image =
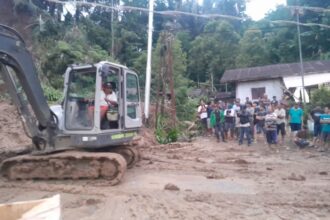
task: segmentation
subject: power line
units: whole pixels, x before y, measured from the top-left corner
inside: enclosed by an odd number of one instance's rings
[[[314,7],[302,6],[294,5],[292,6],[284,6],[285,8],[289,8],[294,10],[301,9],[308,10],[316,12],[330,12],[330,9],[318,7]]]
[[[271,21],[269,20],[270,23],[279,24],[284,23],[296,25],[306,26],[310,27],[315,26],[323,27],[324,28],[329,28],[330,30],[330,26],[328,25],[316,23],[303,23],[294,21],[284,20],[277,20]]]
[[[120,11],[139,11],[148,13],[150,9],[131,6],[117,5],[119,6],[110,6],[98,3],[85,2],[77,1],[66,1],[52,0],[48,0],[46,1],[61,4],[65,4],[71,2],[76,5],[85,5],[93,7],[99,7]],[[209,19],[216,18],[221,18],[237,20],[241,21],[245,21],[249,18],[244,17],[240,17],[227,15],[215,14],[198,14],[189,12],[177,11],[158,11],[154,10],[153,13],[168,16],[175,16],[182,15]],[[287,24],[306,26],[308,27],[317,26],[330,29],[330,26],[328,25],[316,23],[299,23],[295,21],[285,20],[277,20],[273,21],[271,20],[267,20],[268,22],[276,24],[282,23]],[[296,9],[302,9],[318,11],[318,12],[323,11],[330,12],[330,9],[320,8],[315,7],[295,6],[284,6],[284,7]]]
[[[119,5],[114,7],[98,3],[87,2],[75,1],[67,1],[51,0],[47,0],[45,1],[61,4],[63,5],[70,2],[76,5],[85,5],[93,7],[101,7],[109,9],[111,9],[119,11],[130,11],[132,10],[144,12],[148,13],[150,9],[131,6],[129,6]],[[171,16],[183,15],[196,17],[207,18],[217,18],[217,17],[236,20],[241,20],[243,21],[247,19],[244,17],[240,17],[228,15],[214,14],[200,14],[188,12],[178,11],[166,10],[168,11],[158,11],[154,10],[153,12],[156,14]]]
[[[132,11],[130,10],[145,12],[149,12],[149,9],[145,8],[130,6],[119,5],[114,7],[99,3],[86,2],[76,1],[70,1],[50,0],[46,0],[46,1],[60,4],[64,5],[67,3],[72,3],[76,5],[85,5],[93,7],[99,7],[120,11]],[[196,17],[207,18],[215,18],[219,17],[224,18],[236,20],[241,20],[243,21],[247,19],[246,17],[240,17],[228,15],[214,14],[199,14],[190,12],[178,11],[168,10],[164,11],[160,11],[154,10],[153,12],[156,14],[164,15],[169,16],[174,16],[183,15]]]

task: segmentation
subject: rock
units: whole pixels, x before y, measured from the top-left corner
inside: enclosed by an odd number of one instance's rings
[[[267,167],[266,170],[274,170],[271,168]]]
[[[200,158],[196,157],[198,158],[195,158],[196,163],[197,162],[204,163],[206,162]]]
[[[209,179],[222,179],[225,177],[223,175],[214,173],[210,173],[206,175],[206,178]]]
[[[165,185],[164,189],[167,190],[174,191],[178,191],[181,189],[179,187],[171,183],[169,183]]]
[[[250,162],[245,161],[247,160],[241,159],[240,158],[235,160],[234,159],[234,163],[241,164],[247,164]]]
[[[167,155],[167,158],[170,159],[177,159],[178,160],[183,159],[183,157],[179,155],[175,154],[173,155]]]
[[[101,202],[99,199],[95,199],[92,198],[88,199],[84,202],[86,205],[95,205]]]
[[[306,179],[304,176],[300,175],[297,176],[295,173],[292,173],[291,176],[290,176],[286,179],[290,180],[299,181],[305,181]]]
[[[321,171],[320,173],[319,171],[319,175],[327,175],[329,174],[325,171]]]

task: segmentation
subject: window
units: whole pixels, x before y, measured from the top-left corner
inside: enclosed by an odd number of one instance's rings
[[[135,103],[139,102],[139,101],[138,80],[136,75],[135,75],[128,73],[127,72],[126,79],[126,92],[127,110],[127,116],[133,119],[136,119],[137,117],[137,109]]]
[[[132,102],[137,102],[139,101],[138,84],[138,80],[136,76],[132,74],[127,74],[127,78],[126,91],[127,101]]]
[[[259,88],[251,88],[252,98],[254,100],[259,99],[261,96],[262,98],[265,93],[265,87],[261,87]]]
[[[66,129],[71,130],[89,130],[93,128],[94,120],[92,108],[94,105],[94,103],[85,100],[95,100],[96,71],[94,67],[90,69],[74,70],[70,72],[67,95],[66,101],[65,114],[65,125]]]

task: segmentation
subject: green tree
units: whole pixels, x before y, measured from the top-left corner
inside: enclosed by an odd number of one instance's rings
[[[174,35],[162,33],[158,41],[152,58],[153,60],[152,70],[153,74],[153,81],[152,83],[153,87],[153,91],[156,91],[157,84],[157,80],[159,80],[159,73],[161,66],[164,68],[168,67],[168,53],[172,53],[173,67],[174,89],[176,99],[177,117],[181,118],[185,116],[187,109],[185,109],[185,105],[187,101],[188,95],[187,96],[188,90],[188,85],[190,81],[186,76],[187,62],[187,58],[185,53],[183,52],[181,42],[178,38],[173,38],[170,46],[167,40]],[[168,91],[171,89],[167,86],[166,90]],[[161,64],[161,60],[163,60],[164,64]]]
[[[330,91],[329,87],[326,87],[324,86],[319,89],[314,91],[312,94],[312,98],[311,100],[312,106],[330,107]]]
[[[54,39],[45,39],[40,41],[39,50],[37,51],[41,68],[43,75],[44,80],[48,79],[47,80],[51,86],[52,86],[56,89],[61,89],[63,86],[63,78],[58,76],[62,76],[66,69],[68,65],[75,63],[94,63],[103,60],[112,60],[112,58],[108,56],[108,53],[99,46],[94,44],[90,45],[85,37],[83,37],[87,35],[77,27],[68,31],[67,31],[63,38],[54,42]]]
[[[190,79],[200,82],[204,82],[210,79],[211,73],[215,79],[220,79],[225,69],[231,68],[235,68],[235,58],[238,51],[238,44],[240,37],[238,33],[236,33],[233,27],[230,23],[222,21],[210,21],[205,27],[203,33],[196,38],[192,43],[188,58],[189,62],[188,66],[189,74]]]
[[[239,49],[239,53],[236,59],[236,66],[239,67],[248,67],[265,65],[269,63],[270,63],[269,56],[270,58],[269,53],[267,49],[265,40],[264,39],[260,30],[254,30],[250,31],[246,31],[243,36],[239,43],[240,48]]]

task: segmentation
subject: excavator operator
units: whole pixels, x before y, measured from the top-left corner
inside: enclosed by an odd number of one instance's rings
[[[105,115],[108,110],[110,109],[118,106],[117,98],[116,94],[113,90],[113,87],[110,81],[105,83],[104,82],[102,86],[103,90],[101,92],[101,105],[101,118],[104,118]]]
[[[101,105],[100,103],[101,109],[101,129],[113,129],[118,128],[118,102],[117,97],[112,84],[111,82],[107,82],[102,85],[103,89],[103,90],[101,94]]]
[[[101,129],[115,128],[118,127],[118,123],[116,118],[112,121],[116,121],[111,123],[114,125],[109,125],[109,121],[106,116],[109,111],[112,112],[117,112],[118,102],[116,93],[113,90],[113,86],[111,82],[106,82],[102,84],[102,88],[100,96],[100,113]],[[88,110],[89,119],[92,120],[94,113],[94,105],[89,105]]]

